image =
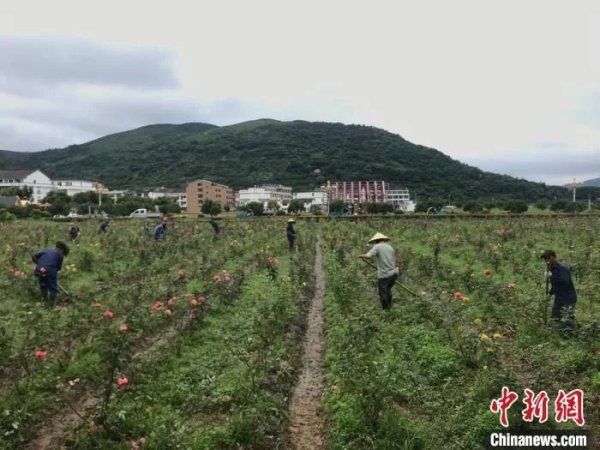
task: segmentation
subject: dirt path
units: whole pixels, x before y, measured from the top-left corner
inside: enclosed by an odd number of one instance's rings
[[[325,345],[324,334],[324,322],[323,318],[325,283],[324,279],[320,241],[316,243],[315,272],[315,294],[309,307],[307,329],[303,344],[302,367],[300,377],[293,394],[290,412],[291,423],[289,429],[290,446],[295,449],[319,449],[324,448],[324,424],[321,415],[321,408],[323,388],[323,371],[322,364]]]

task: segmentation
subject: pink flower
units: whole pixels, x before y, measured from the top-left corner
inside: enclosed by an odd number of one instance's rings
[[[125,324],[121,324],[123,325],[119,326],[119,331],[123,333],[127,332],[128,330],[128,326]]]
[[[454,291],[454,295],[453,293],[455,299],[460,299],[464,296],[463,295],[460,291],[456,291],[455,293]]]
[[[189,305],[193,307],[199,306],[198,305],[198,301],[196,299],[192,299],[191,301],[190,299]]]
[[[133,450],[139,450],[140,446],[139,445],[136,441],[130,441],[130,448]]]
[[[117,383],[119,387],[121,387],[125,386],[129,384],[129,380],[128,377],[124,376],[122,376],[118,378]]]
[[[514,283],[509,283],[507,286],[508,289],[510,290],[514,290],[516,288],[516,284]]]
[[[178,270],[178,277],[181,281],[182,280],[185,278],[185,272],[184,270],[180,270],[179,272]]]
[[[189,314],[189,319],[193,320],[198,318],[198,316],[196,312],[192,311]]]
[[[141,437],[138,441],[141,445],[145,445],[147,441],[147,438],[145,437]]]
[[[167,303],[168,306],[171,307],[175,304],[176,299],[177,298],[173,297],[169,299]]]
[[[201,296],[198,297],[198,301],[202,304],[204,304],[206,301],[206,297],[205,297],[201,295]]]
[[[230,274],[225,274],[223,278],[224,278],[224,282],[225,280],[226,282],[231,280],[231,279],[229,275]]]
[[[47,351],[46,351],[42,349],[39,349],[35,351],[34,356],[38,359],[44,361],[46,361],[47,357]]]
[[[46,268],[45,267],[41,267],[39,270],[39,272],[43,274],[47,272]]]
[[[158,311],[163,310],[164,306],[164,303],[161,301],[157,301],[152,305],[151,309],[154,311]]]
[[[490,269],[486,269],[484,272],[484,273],[486,276],[490,276],[492,275],[492,271]]]
[[[217,282],[221,282],[221,277],[219,275],[215,275],[213,278],[213,281]]]
[[[165,310],[165,314],[167,317],[171,317],[173,315],[173,311],[171,309],[167,309]]]
[[[110,319],[114,318],[114,312],[110,310],[106,310],[103,314],[104,318]]]

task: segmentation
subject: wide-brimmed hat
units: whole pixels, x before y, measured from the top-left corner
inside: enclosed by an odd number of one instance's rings
[[[545,250],[540,256],[541,259],[548,259],[551,257],[557,258],[556,257],[556,253],[552,250]]]
[[[286,222],[289,223],[294,223],[297,222],[293,219],[290,219]]]
[[[367,242],[370,243],[377,241],[388,241],[391,239],[381,233],[378,232]]]

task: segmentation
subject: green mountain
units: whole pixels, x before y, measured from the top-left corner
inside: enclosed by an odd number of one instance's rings
[[[100,180],[112,189],[137,189],[160,186],[182,188],[187,180],[203,178],[225,183],[237,189],[261,183],[275,182],[305,190],[324,184],[329,180],[385,180],[397,185],[407,187],[421,198],[446,198],[450,193],[453,201],[469,199],[513,198],[532,201],[542,198],[569,197],[566,189],[486,172],[459,162],[436,150],[411,143],[399,136],[374,127],[302,121],[285,122],[264,119],[223,127],[199,123],[189,123],[178,125],[152,125],[107,136],[84,144],[34,153],[0,152],[0,169],[40,169],[52,177],[78,178]]]

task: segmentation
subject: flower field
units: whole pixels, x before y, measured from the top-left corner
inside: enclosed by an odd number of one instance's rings
[[[302,345],[310,300],[315,290],[315,246],[321,244],[325,287],[322,416],[328,448],[380,449],[395,448],[482,448],[486,433],[499,428],[498,415],[490,412],[490,401],[498,397],[504,385],[521,394],[525,388],[547,392],[553,399],[559,390],[583,389],[585,396],[585,429],[600,428],[600,277],[599,222],[597,218],[529,218],[451,219],[369,219],[361,221],[297,221],[297,252],[288,253],[283,219],[227,221],[218,237],[205,221],[176,219],[163,243],[155,243],[135,221],[114,222],[107,235],[97,235],[97,223],[82,222],[82,239],[66,259],[58,280],[71,296],[52,310],[41,304],[28,251],[51,247],[56,240],[67,240],[68,224],[38,221],[18,221],[5,224],[0,241],[0,448],[150,449],[289,448],[290,397],[300,373]],[[551,327],[540,252],[551,247],[571,266],[579,298],[576,309],[579,330],[571,335]],[[373,269],[357,258],[368,249],[367,240],[377,230],[391,237],[401,268],[401,281],[417,293],[416,297],[396,287],[390,312],[380,309]],[[519,407],[509,412],[511,428],[537,427],[522,421]],[[570,421],[556,427],[577,428]]]

